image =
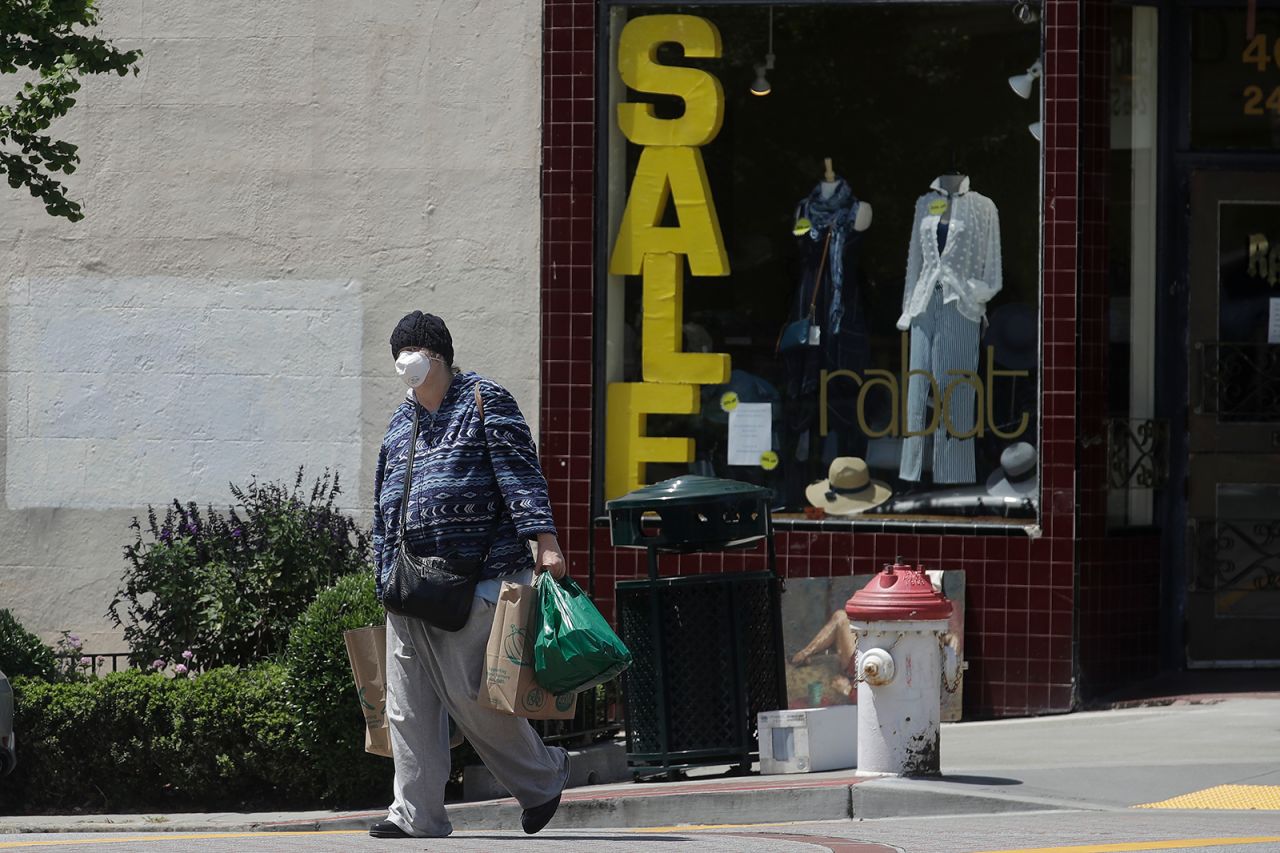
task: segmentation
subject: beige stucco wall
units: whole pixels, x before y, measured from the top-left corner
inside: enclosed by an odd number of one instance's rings
[[[96,651],[122,647],[104,614],[119,580],[130,517],[176,497],[226,505],[228,480],[287,478],[299,465],[336,466],[347,484],[347,506],[367,519],[378,441],[399,395],[387,340],[394,321],[414,307],[443,315],[453,331],[458,361],[509,386],[536,429],[539,365],[538,280],[541,2],[495,3],[383,0],[378,3],[115,0],[102,5],[105,34],[145,52],[140,76],[89,81],[58,133],[81,146],[82,167],[67,181],[88,215],[78,224],[52,219],[27,194],[0,186],[0,399],[4,400],[0,472],[6,494],[0,517],[0,604],[50,640],[63,628],[79,632]]]

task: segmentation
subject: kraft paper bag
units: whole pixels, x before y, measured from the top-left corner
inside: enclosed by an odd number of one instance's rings
[[[365,750],[370,753],[386,757],[392,756],[386,710],[386,629],[384,625],[344,631],[344,639],[355,682],[358,700],[365,720]]]
[[[552,695],[539,685],[534,678],[532,622],[536,612],[538,597],[533,585],[520,585],[507,582],[502,585],[486,650],[485,667],[477,700],[481,706],[500,712],[529,719],[571,719],[576,714],[577,694]]]

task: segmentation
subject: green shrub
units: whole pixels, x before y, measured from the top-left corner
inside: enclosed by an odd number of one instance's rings
[[[145,529],[136,517],[131,524],[136,540],[125,548],[126,573],[108,612],[116,626],[122,626],[135,666],[147,666],[154,660],[177,661],[183,651],[191,650],[200,666],[249,665],[283,651],[292,624],[318,591],[345,574],[370,572],[369,539],[361,527],[334,507],[340,491],[337,474],[317,478],[308,498],[302,489],[304,471],[300,468],[293,484],[250,482],[247,488],[229,487],[236,502],[224,515],[209,507],[203,514],[194,503],[184,505],[175,500],[161,520],[150,507]]]
[[[389,803],[393,766],[391,760],[364,752],[364,718],[357,699],[342,632],[347,630],[385,623],[385,614],[376,597],[373,573],[368,571],[340,578],[335,585],[321,592],[293,627],[284,660],[288,675],[288,694],[294,715],[301,721],[300,742],[309,770],[316,775],[325,804],[343,807]]]
[[[187,810],[248,809],[310,805],[316,792],[304,767],[299,767],[298,724],[286,701],[284,669],[278,665],[263,665],[247,670],[219,669],[188,680],[130,670],[87,681],[54,683],[28,678],[14,679],[18,764],[12,775],[0,781],[0,809],[7,813],[79,810],[102,811],[183,809]]]
[[[55,661],[52,650],[36,636],[24,628],[7,609],[0,609],[0,671],[11,678],[23,676],[51,679],[55,671]]]

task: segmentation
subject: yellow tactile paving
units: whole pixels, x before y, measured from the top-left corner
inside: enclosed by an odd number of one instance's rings
[[[1220,785],[1157,802],[1133,806],[1135,808],[1168,809],[1271,810],[1280,810],[1280,786],[1238,785]]]

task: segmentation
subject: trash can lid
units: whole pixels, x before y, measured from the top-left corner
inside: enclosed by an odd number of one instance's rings
[[[854,593],[846,604],[845,611],[850,619],[864,622],[948,619],[953,611],[952,603],[936,592],[922,565],[914,569],[898,560],[893,566],[886,565],[884,570],[874,576],[864,588]]]
[[[606,510],[616,510],[657,508],[693,504],[712,504],[722,499],[767,498],[771,493],[769,489],[740,481],[694,475],[683,475],[641,488],[606,503]]]

